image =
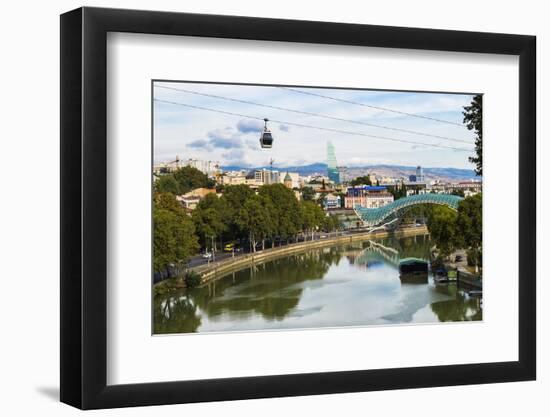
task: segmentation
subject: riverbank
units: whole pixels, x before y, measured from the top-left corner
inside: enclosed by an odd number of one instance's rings
[[[375,239],[385,238],[389,236],[393,236],[398,238],[412,236],[424,235],[428,234],[428,229],[424,226],[398,230],[393,232],[381,231],[382,230],[368,233],[359,233],[338,235],[313,241],[294,243],[247,254],[243,254],[191,268],[190,270],[197,272],[201,278],[201,285],[205,284],[228,274],[245,268],[272,260],[304,252],[311,249]],[[160,282],[154,285],[154,294],[167,292],[185,287],[182,279],[172,279]]]

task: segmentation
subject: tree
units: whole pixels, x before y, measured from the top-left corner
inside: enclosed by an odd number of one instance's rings
[[[164,209],[169,210],[175,212],[179,212],[182,208],[181,204],[177,201],[173,193],[167,192],[160,192],[154,194],[153,198],[155,207]]]
[[[179,204],[173,195],[169,193],[155,194],[153,210],[153,268],[156,273],[165,270],[169,264],[178,264],[185,263],[199,248],[198,240],[195,234],[195,228],[193,223]]]
[[[457,242],[456,223],[457,213],[447,207],[441,206],[434,206],[428,219],[428,228],[431,236],[435,242],[442,256],[449,256],[457,246]]]
[[[302,225],[302,229],[306,233],[311,232],[311,239],[313,240],[315,230],[323,225],[325,221],[325,214],[320,206],[310,201],[303,201],[300,205],[301,211]]]
[[[464,191],[460,189],[454,189],[451,193],[451,195],[459,196],[460,197],[464,197],[465,195]]]
[[[388,190],[393,196],[395,201],[399,199],[407,196],[407,192],[406,187],[402,184],[397,184],[389,187]]]
[[[210,242],[213,242],[211,249],[216,250],[216,240],[221,234],[227,230],[227,224],[225,216],[227,211],[225,202],[213,193],[211,193],[206,195],[204,199],[200,201],[192,214],[192,218],[203,247],[207,248]]]
[[[158,192],[169,192],[175,195],[184,194],[196,188],[213,188],[215,185],[215,181],[209,178],[206,174],[195,168],[189,166],[185,166],[172,173],[160,176],[155,183],[155,190]]]
[[[330,216],[325,216],[324,219],[322,227],[326,232],[330,232],[338,230],[342,227],[340,221],[336,215],[328,215]]]
[[[352,186],[361,185],[372,185],[369,174],[364,176],[361,176],[357,177],[350,182],[350,183]]]
[[[468,130],[474,130],[476,134],[475,145],[475,156],[469,157],[469,161],[475,164],[476,168],[475,169],[476,174],[480,176],[482,175],[482,95],[479,94],[474,96],[469,106],[464,106],[463,116],[464,116],[463,122],[465,123]]]
[[[477,267],[481,265],[482,231],[482,193],[466,198],[459,203],[456,222],[456,226],[457,236],[462,247],[467,248],[474,264],[477,272]]]
[[[236,219],[238,226],[249,235],[249,239],[252,246],[252,251],[256,252],[258,242],[262,241],[262,250],[265,249],[265,239],[273,233],[274,225],[273,219],[271,216],[272,211],[271,202],[266,196],[252,195],[245,202],[240,210]]]
[[[153,222],[154,226],[153,231],[153,268],[156,273],[166,269],[169,264],[176,261],[175,249],[176,245],[174,235],[172,231],[172,227],[175,222],[174,216],[168,210],[153,208]]]
[[[267,197],[273,205],[273,215],[274,223],[273,236],[277,236],[283,239],[288,239],[295,236],[301,229],[302,224],[300,207],[298,201],[295,196],[293,191],[288,189],[282,184],[272,184],[259,187],[259,195]],[[274,243],[272,239],[272,247]]]
[[[162,193],[171,193],[175,195],[181,194],[179,185],[173,175],[167,174],[168,175],[163,175],[159,177],[155,183],[155,191]]]
[[[227,224],[227,238],[230,240],[243,238],[247,236],[247,234],[243,234],[237,223],[237,219],[239,215],[239,212],[244,205],[247,199],[254,195],[254,191],[246,185],[241,184],[239,185],[229,185],[225,187],[224,192],[221,198],[225,205],[226,210],[225,215],[225,220]]]
[[[311,187],[306,187],[308,186],[301,188],[302,199],[305,201],[313,201],[315,198],[315,194],[316,194],[313,188]]]
[[[206,188],[213,188],[215,185],[215,181],[209,179],[207,175],[195,168],[189,166],[185,166],[175,171],[172,175],[177,182],[179,186],[179,191],[182,195],[194,189],[203,187]]]

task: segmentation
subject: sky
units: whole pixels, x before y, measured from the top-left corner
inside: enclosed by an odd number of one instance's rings
[[[327,141],[333,142],[338,165],[348,167],[381,164],[474,169],[467,157],[473,155],[475,134],[462,125],[462,108],[470,103],[473,96],[468,94],[454,94],[292,87],[292,89],[279,87],[177,82],[154,82],[154,163],[158,163],[189,158],[218,161],[224,166],[233,165],[252,167],[268,165],[270,159],[274,159],[274,167],[298,166],[321,162],[326,163]],[[261,149],[259,142],[264,117],[269,119],[268,126],[274,138],[273,149]],[[397,113],[388,109],[458,123],[462,126]],[[335,98],[387,109],[383,110],[330,99]],[[451,148],[433,147],[428,144],[443,146]]]

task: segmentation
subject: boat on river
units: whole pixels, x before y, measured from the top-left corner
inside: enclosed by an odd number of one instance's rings
[[[399,261],[399,270],[400,274],[428,274],[428,261],[418,258],[414,258],[404,258]]]
[[[400,260],[399,265],[399,272],[402,283],[428,283],[428,261],[418,258],[405,258]]]

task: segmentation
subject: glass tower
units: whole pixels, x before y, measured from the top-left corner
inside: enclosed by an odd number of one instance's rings
[[[327,172],[329,180],[336,184],[340,183],[340,176],[335,155],[335,151],[334,147],[330,141],[327,144]]]

